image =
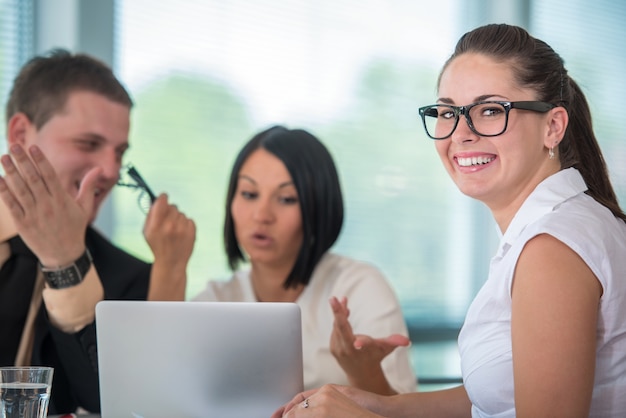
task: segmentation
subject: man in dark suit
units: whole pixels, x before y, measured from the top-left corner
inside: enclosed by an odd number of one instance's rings
[[[154,263],[150,265],[117,248],[91,226],[103,201],[118,181],[124,153],[128,148],[131,98],[107,66],[92,57],[60,50],[45,56],[34,57],[24,66],[15,80],[6,108],[8,153],[0,158],[5,174],[0,181],[0,365],[47,365],[55,368],[49,410],[50,414],[74,412],[78,408],[96,412],[100,411],[95,323],[95,304],[104,299],[154,300],[172,297],[171,291],[184,292],[187,263],[191,255],[195,238],[195,224],[168,201],[166,195],[160,195],[150,209],[143,232],[154,255]]]

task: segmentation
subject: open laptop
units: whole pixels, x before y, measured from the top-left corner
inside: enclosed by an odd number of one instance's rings
[[[96,307],[97,339],[102,418],[205,417],[234,418],[267,418],[279,407],[303,389],[301,320],[299,306],[292,303],[190,302],[101,301]]]

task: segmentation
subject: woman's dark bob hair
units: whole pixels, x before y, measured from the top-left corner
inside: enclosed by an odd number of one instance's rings
[[[343,224],[343,200],[337,171],[329,150],[314,136],[303,129],[288,129],[282,126],[274,126],[257,134],[245,145],[236,158],[230,177],[226,202],[224,230],[224,242],[230,268],[234,271],[245,259],[235,235],[235,227],[231,212],[231,204],[236,193],[239,173],[242,166],[252,153],[261,148],[271,153],[283,162],[291,177],[297,191],[300,205],[303,230],[303,243],[293,268],[283,284],[285,288],[295,287],[300,284],[307,285],[316,266],[321,258],[337,240]]]

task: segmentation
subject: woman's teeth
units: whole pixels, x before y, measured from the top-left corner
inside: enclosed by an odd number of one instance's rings
[[[495,159],[495,157],[470,157],[468,158],[457,158],[457,160],[458,164],[462,167],[466,167],[479,165],[483,165],[489,163]]]

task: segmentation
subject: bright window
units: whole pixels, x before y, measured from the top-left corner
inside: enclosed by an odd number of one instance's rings
[[[27,0],[0,0],[0,97],[2,100],[2,116],[0,119],[0,127],[1,137],[5,138],[5,129],[6,123],[4,113],[5,104],[14,78],[19,68],[33,53],[32,37],[33,35],[33,20],[34,22],[32,2]],[[5,152],[6,148],[6,140],[0,141],[0,152]]]
[[[346,221],[335,251],[374,263],[385,272],[399,295],[411,326],[448,328],[448,341],[453,341],[469,302],[476,290],[470,252],[461,251],[473,234],[470,215],[459,207],[461,200],[441,166],[431,141],[424,135],[416,108],[434,100],[436,75],[457,39],[455,0],[426,10],[416,1],[381,2],[376,0],[325,0],[184,2],[123,1],[118,3],[117,70],[136,100],[131,130],[132,148],[128,157],[157,191],[167,191],[175,202],[197,221],[199,234],[189,272],[188,297],[202,289],[208,279],[229,278],[222,242],[222,228],[227,180],[236,153],[253,134],[275,123],[308,129],[319,136],[330,149],[339,168],[346,202]],[[147,259],[151,255],[140,233],[143,217],[129,191],[119,190],[115,196],[114,239]]]

